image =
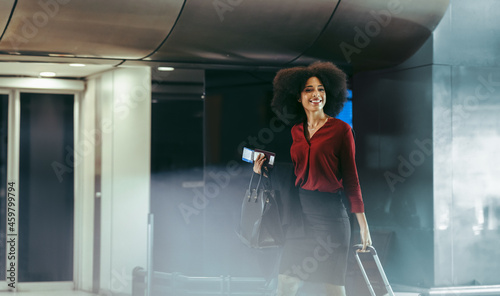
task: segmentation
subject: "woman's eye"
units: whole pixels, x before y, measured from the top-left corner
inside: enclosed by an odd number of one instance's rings
[[[309,92],[313,92],[315,90],[312,88],[307,88],[309,89],[304,89],[304,92],[309,93]],[[321,88],[319,88],[318,91],[321,92],[325,92],[325,89]]]

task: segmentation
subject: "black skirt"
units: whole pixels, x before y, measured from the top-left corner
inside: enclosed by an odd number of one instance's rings
[[[329,193],[299,189],[299,194],[304,224],[305,236],[286,240],[280,262],[280,274],[296,277],[304,281],[323,283],[344,286],[351,231],[349,217],[340,195]]]

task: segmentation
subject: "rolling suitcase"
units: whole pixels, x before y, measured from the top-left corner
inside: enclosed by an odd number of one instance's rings
[[[362,245],[354,245],[354,256],[358,266],[362,278],[366,284],[366,287],[361,287],[361,285],[357,285],[358,287],[356,293],[357,296],[365,295],[378,296],[395,296],[389,283],[382,266],[374,246],[370,246],[366,249],[370,252],[357,252],[362,249]]]

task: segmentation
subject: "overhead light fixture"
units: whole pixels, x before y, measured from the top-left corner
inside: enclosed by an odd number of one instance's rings
[[[85,67],[86,65],[85,64],[77,63],[71,63],[73,64],[69,64],[69,66],[74,67]]]
[[[54,72],[41,72],[38,74],[42,77],[55,77],[56,75],[56,73]]]
[[[158,67],[158,71],[174,71],[175,69],[176,68],[170,67]]]
[[[75,55],[71,54],[48,54],[48,56],[53,57],[75,57]]]

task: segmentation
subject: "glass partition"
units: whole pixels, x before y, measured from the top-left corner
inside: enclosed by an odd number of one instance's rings
[[[74,207],[74,149],[74,95],[35,93],[21,93],[20,153],[19,188],[19,282],[64,281],[73,281],[73,239]]]
[[[8,127],[8,95],[4,94],[0,94],[0,218],[0,255],[3,256],[6,252],[6,221],[7,223],[6,215],[7,177],[7,149]],[[6,272],[5,259],[0,260],[0,281],[5,281],[6,277],[5,272]]]

